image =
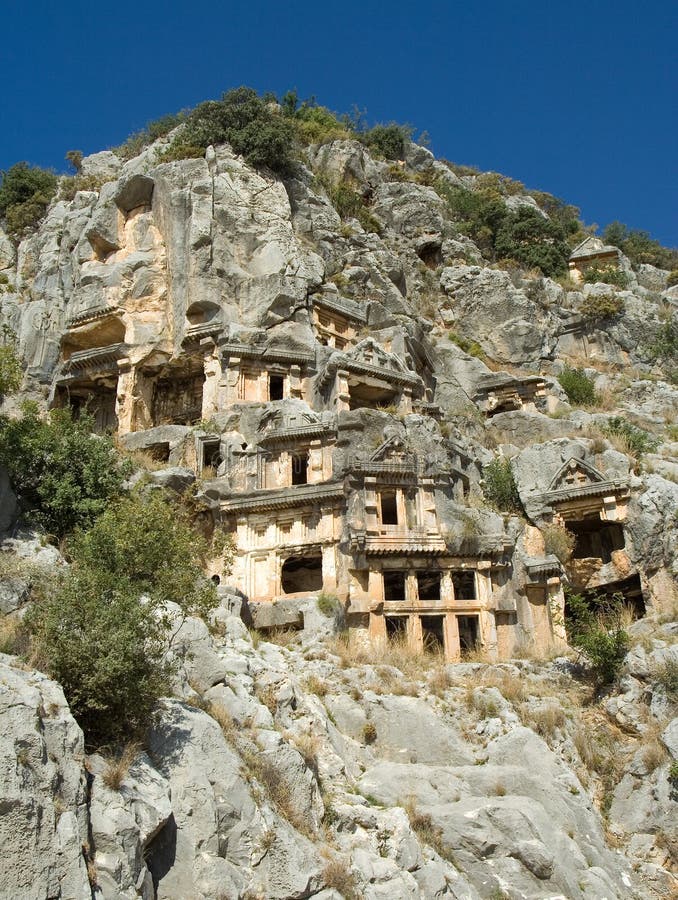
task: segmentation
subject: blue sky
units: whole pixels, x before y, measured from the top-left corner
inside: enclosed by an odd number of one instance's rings
[[[1,0],[3,38],[0,50],[0,170],[21,159],[67,171],[64,155],[69,148],[92,152],[117,144],[152,118],[190,106],[242,83],[280,94],[292,87],[337,111],[366,108],[369,122],[400,120],[429,132],[433,152],[450,160],[504,173],[580,206],[585,221],[603,226],[614,218],[647,231],[667,245],[678,246],[678,63],[676,57],[678,6],[674,1],[591,0],[587,2],[430,0],[425,4],[347,0],[343,3],[301,2],[167,2],[118,0],[112,3]]]

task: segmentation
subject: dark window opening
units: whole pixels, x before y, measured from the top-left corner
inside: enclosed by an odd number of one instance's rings
[[[635,575],[623,580],[609,583],[594,589],[587,589],[575,592],[583,597],[590,609],[598,611],[604,616],[608,612],[616,607],[619,600],[630,610],[634,619],[642,618],[646,613],[646,608],[639,576]],[[566,591],[565,614],[566,628],[570,620],[570,613]]]
[[[170,455],[170,446],[169,442],[162,442],[151,445],[145,449],[150,454],[152,459],[159,462],[168,462]]]
[[[201,467],[203,471],[207,468],[211,468],[216,472],[221,461],[220,450],[220,441],[217,440],[213,441],[206,441],[202,442],[202,454]]]
[[[386,631],[389,641],[405,640],[407,635],[407,617],[403,616],[387,616],[385,619]]]
[[[322,555],[303,557],[290,557],[285,560],[282,569],[282,592],[288,594],[321,590],[323,585],[322,578]]]
[[[383,409],[398,404],[399,393],[391,389],[375,387],[364,384],[349,385],[349,406],[351,410],[362,408],[379,409]]]
[[[466,601],[476,599],[476,584],[474,572],[454,572],[452,575],[455,599]]]
[[[462,655],[476,651],[479,647],[480,640],[479,616],[458,616],[457,620],[459,635],[460,648]]]
[[[384,598],[385,602],[405,602],[406,596],[406,571],[383,571],[384,591]]]
[[[419,600],[424,602],[437,601],[440,599],[440,585],[441,577],[439,572],[416,572]]]
[[[441,616],[422,616],[421,619],[424,651],[434,653],[444,650],[444,618]]]
[[[159,379],[154,385],[152,406],[153,410],[153,425],[172,424],[191,425],[200,420],[202,412],[203,388],[205,375],[201,373],[193,376]]]
[[[57,392],[56,405],[70,408],[73,420],[78,420],[83,413],[88,413],[93,419],[93,432],[100,434],[116,431],[118,424],[116,409],[116,389],[93,383],[91,386],[77,388],[77,393],[73,393],[67,388],[59,388]]]
[[[573,559],[600,558],[604,564],[610,562],[612,558],[612,552],[624,549],[625,541],[623,527],[617,522],[606,522],[596,517],[576,522],[567,522],[567,527],[575,536]]]
[[[284,376],[271,374],[270,373],[268,382],[269,390],[269,400],[272,401],[282,400],[284,395]]]
[[[416,252],[421,261],[429,268],[434,269],[441,264],[442,260],[441,246],[436,242],[432,242],[430,243],[426,243],[419,247]]]
[[[384,525],[398,525],[398,516],[396,492],[380,492],[381,516],[381,523]]]
[[[300,485],[307,484],[308,480],[308,454],[294,454],[291,459],[292,465],[292,485]]]

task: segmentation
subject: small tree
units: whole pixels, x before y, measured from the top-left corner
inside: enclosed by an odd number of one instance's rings
[[[499,457],[486,466],[483,471],[482,489],[487,501],[501,511],[522,514],[523,509],[512,469],[510,459]]]
[[[122,483],[130,467],[118,457],[110,439],[92,435],[93,419],[84,412],[76,422],[68,409],[54,409],[46,419],[41,418],[35,405],[25,404],[22,417],[16,419],[0,418],[0,461],[6,468],[25,517],[30,521],[40,525],[59,539],[76,528],[90,525],[120,491]]]
[[[215,586],[202,574],[209,543],[192,527],[186,511],[156,490],[145,494],[137,493],[110,505],[87,533],[79,530],[67,547],[72,559],[71,569],[53,593],[33,608],[28,620],[38,657],[51,676],[59,681],[91,747],[114,743],[142,732],[149,725],[156,700],[169,689],[176,662],[166,653],[184,616],[207,614],[218,602]]]
[[[566,628],[569,643],[576,649],[584,653],[590,662],[593,674],[600,685],[606,685],[614,681],[618,674],[629,647],[629,637],[623,625],[624,597],[618,593],[611,597],[603,596],[595,596],[589,599],[578,593],[566,590]]]
[[[21,238],[25,231],[35,226],[44,215],[56,191],[57,179],[53,172],[37,167],[31,167],[25,162],[19,162],[3,173],[0,185],[0,216],[5,216],[8,233],[17,240]]]
[[[596,395],[593,381],[586,375],[582,369],[574,369],[566,367],[558,378],[559,383],[565,392],[570,402],[579,405],[590,405],[596,403]]]
[[[3,326],[0,336],[0,399],[18,389],[21,383],[22,375],[22,367],[16,349],[16,336],[7,326]]]

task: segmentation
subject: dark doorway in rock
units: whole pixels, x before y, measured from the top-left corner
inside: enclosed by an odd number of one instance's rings
[[[94,431],[99,434],[111,433],[117,430],[118,422],[116,412],[116,401],[117,389],[98,383],[82,382],[78,385],[61,387],[57,388],[56,401],[57,406],[70,408],[74,420],[78,420],[84,411],[94,419]]]
[[[283,562],[281,580],[283,593],[288,594],[317,591],[322,589],[322,556],[320,554],[311,556],[291,556]]]
[[[584,598],[591,609],[600,611],[604,614],[606,608],[616,607],[619,601],[631,611],[633,618],[638,619],[643,617],[646,613],[646,608],[639,576],[635,575],[625,579],[608,583],[599,587],[575,592]],[[566,593],[565,612],[566,626],[569,620],[570,615]]]
[[[154,425],[171,424],[192,425],[200,419],[202,411],[203,388],[205,377],[203,373],[193,375],[161,378],[154,384],[152,406],[152,416]]]
[[[269,374],[268,387],[269,400],[272,401],[282,400],[284,396],[284,376],[277,374]]]
[[[476,599],[476,588],[475,573],[471,571],[466,572],[452,572],[452,578],[454,590],[455,600],[460,601],[468,601]]]
[[[351,410],[362,408],[379,409],[383,409],[398,404],[399,393],[391,388],[385,387],[379,387],[363,383],[349,385],[349,406]]]
[[[221,460],[220,451],[220,441],[216,438],[215,440],[203,441],[201,447],[202,451],[201,466],[201,470],[204,474],[206,470],[212,470],[215,476]]]
[[[406,616],[387,616],[385,619],[386,631],[389,642],[401,641],[405,642],[407,634],[407,622],[408,620]]]
[[[624,549],[625,543],[624,531],[620,523],[602,521],[599,516],[574,522],[567,522],[567,527],[575,536],[575,545],[573,555],[574,559],[595,558],[600,558],[604,564],[611,561],[613,551]]]
[[[469,616],[458,616],[457,620],[459,635],[460,648],[462,656],[466,654],[472,653],[479,648],[480,638],[479,618],[476,614]]]
[[[397,571],[384,571],[383,575],[384,587],[384,598],[385,602],[404,602],[406,598],[406,591],[405,587],[406,581],[406,571]]]
[[[444,616],[422,616],[421,620],[423,643],[424,651],[434,653],[444,651]]]
[[[153,460],[159,462],[168,462],[170,455],[170,446],[169,442],[160,442],[146,447],[146,452],[148,452]]]
[[[293,454],[291,459],[292,465],[292,485],[302,485],[308,483],[308,453]]]
[[[418,598],[420,602],[434,602],[440,600],[440,587],[441,577],[439,572],[421,571],[416,573],[418,589]]]
[[[381,513],[381,524],[386,525],[398,525],[398,512],[396,495],[395,491],[384,491],[379,494]]]

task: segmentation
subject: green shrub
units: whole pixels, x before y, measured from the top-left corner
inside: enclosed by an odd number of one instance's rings
[[[25,517],[59,539],[76,528],[90,525],[120,491],[129,468],[117,456],[110,438],[91,435],[94,420],[84,412],[76,422],[67,409],[53,410],[48,418],[42,420],[35,405],[25,404],[22,417],[16,419],[0,418],[0,461],[6,468]]]
[[[54,173],[38,167],[31,167],[25,162],[19,162],[3,173],[0,185],[0,216],[5,216],[7,233],[17,241],[30,229],[36,226],[44,216],[56,191],[57,179]]]
[[[340,601],[336,595],[322,591],[318,594],[317,601],[317,609],[325,616],[329,617],[339,615],[342,609]]]
[[[560,225],[545,218],[535,210],[523,205],[518,210],[507,213],[495,236],[494,243],[495,256],[499,258],[512,258],[528,269],[538,268],[547,276],[560,275],[567,271],[570,250],[565,240],[565,234]]]
[[[582,369],[566,368],[558,377],[558,381],[565,392],[570,402],[577,405],[590,405],[595,403],[596,397],[593,380],[586,375]]]
[[[413,130],[410,126],[392,123],[385,125],[379,124],[359,134],[359,139],[375,154],[390,160],[399,160],[404,158],[406,146],[411,139]]]
[[[653,342],[647,349],[653,359],[662,359],[670,362],[674,360],[678,360],[678,327],[672,322],[667,322],[659,328]]]
[[[178,113],[166,115],[148,123],[143,129],[130,135],[121,146],[113,148],[113,152],[124,160],[129,160],[141,153],[144,149],[156,140],[166,135],[185,121],[188,114],[185,110]]]
[[[60,179],[59,184],[59,198],[66,200],[73,200],[78,191],[92,191],[99,192],[102,186],[108,179],[104,177],[91,174],[89,175],[77,174],[73,176],[65,176]]]
[[[632,230],[622,223],[616,221],[607,226],[603,233],[603,238],[606,242],[618,246],[636,267],[644,263],[671,270],[678,267],[678,250],[665,248],[657,241],[651,238],[648,232],[639,230]]]
[[[377,219],[372,215],[363,197],[356,189],[351,180],[334,181],[327,176],[316,176],[316,181],[320,187],[324,189],[330,201],[342,219],[356,218],[367,232],[381,233],[381,226]]]
[[[512,469],[510,460],[499,456],[484,468],[482,486],[483,493],[488,502],[501,511],[522,514],[523,510]]]
[[[345,123],[326,107],[318,105],[314,97],[299,103],[297,91],[289,91],[282,97],[281,104],[283,114],[291,120],[300,142],[305,145],[328,143],[335,140],[345,140],[354,137]]]
[[[678,284],[678,268],[671,270],[668,276],[667,281],[667,288],[672,287]]]
[[[290,173],[294,164],[295,130],[289,118],[276,109],[274,104],[261,97],[251,88],[241,87],[223,94],[221,101],[205,101],[188,113],[183,127],[162,159],[175,159],[202,153],[211,145],[228,142],[236,153],[242,155],[249,164],[255,167],[266,167],[280,174]]]
[[[474,357],[483,358],[485,355],[481,345],[475,341],[466,338],[451,330],[448,334],[448,338],[459,347],[464,352]]]
[[[68,547],[73,565],[56,589],[33,608],[28,618],[38,657],[49,673],[63,686],[66,697],[85,734],[88,745],[96,747],[129,739],[148,726],[156,700],[169,689],[176,663],[165,655],[178,624],[168,614],[167,603],[177,604],[181,616],[207,614],[218,602],[215,586],[201,574],[208,543],[193,529],[183,510],[156,491],[143,495],[137,494],[109,505],[88,532],[78,531]]]
[[[623,626],[624,600],[622,595],[616,594],[611,597],[597,596],[589,599],[578,593],[566,590],[566,628],[569,644],[585,654],[590,662],[594,676],[601,685],[613,682],[618,674],[630,644],[628,635]]]
[[[73,167],[78,174],[80,173],[82,165],[83,155],[82,151],[78,150],[69,150],[65,155],[65,159],[70,162]]]
[[[580,311],[585,320],[590,324],[594,324],[611,319],[619,315],[624,310],[624,301],[622,297],[614,294],[597,295],[591,294],[583,300],[580,307]]]
[[[616,416],[609,419],[602,430],[607,436],[614,435],[623,439],[629,452],[639,458],[645,453],[655,451],[659,444],[659,440],[645,430],[633,425],[621,416]]]
[[[675,658],[667,657],[665,661],[658,665],[653,673],[654,679],[658,685],[662,687],[666,695],[670,701],[674,702],[678,701],[678,662]]]
[[[16,347],[16,336],[7,326],[3,326],[0,335],[0,399],[18,389],[21,383],[23,371]]]
[[[628,287],[628,278],[623,271],[613,266],[609,266],[601,268],[594,266],[590,266],[584,272],[584,279],[585,283],[607,283],[622,288]]]

